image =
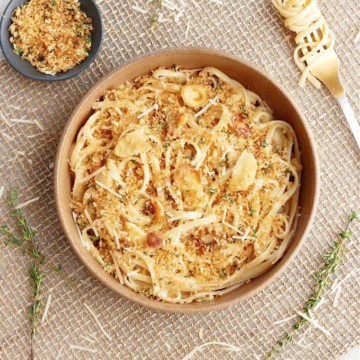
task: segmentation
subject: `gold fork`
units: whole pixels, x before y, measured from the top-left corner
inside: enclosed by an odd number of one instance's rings
[[[285,19],[285,24],[289,29],[297,34],[295,40],[298,46],[295,54],[301,57],[296,59],[300,68],[304,71],[305,76],[299,81],[302,85],[307,78],[308,70],[312,76],[308,80],[318,88],[317,79],[324,84],[338,101],[357,143],[360,149],[360,126],[355,117],[347,98],[339,77],[339,60],[333,48],[334,40],[333,35],[329,29],[321,13],[316,0],[271,0],[273,4]]]
[[[337,99],[345,117],[352,132],[359,148],[360,148],[360,126],[349,103],[339,77],[339,61],[335,52],[333,49],[323,56],[318,58],[311,68],[310,72],[314,76],[324,84],[329,90],[332,95]]]

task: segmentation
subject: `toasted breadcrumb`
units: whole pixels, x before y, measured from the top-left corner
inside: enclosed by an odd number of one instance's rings
[[[80,2],[77,0],[31,0],[24,5],[15,9],[13,13],[12,23],[9,29],[12,36],[10,40],[14,47],[14,52],[28,61],[33,66],[43,73],[53,75],[59,72],[65,72],[77,65],[87,57],[91,48],[91,44],[92,40],[91,35],[93,30],[92,21],[84,12],[80,10]]]

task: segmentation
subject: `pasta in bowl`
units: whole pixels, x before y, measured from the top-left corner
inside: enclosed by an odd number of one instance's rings
[[[166,306],[190,306],[217,301],[228,294],[247,286],[281,260],[295,234],[300,210],[299,201],[302,161],[296,133],[289,123],[274,116],[270,106],[256,94],[218,68],[207,66],[193,68],[180,65],[160,67],[134,79],[106,89],[91,105],[92,109],[79,130],[73,147],[69,153],[70,166],[73,179],[70,203],[73,219],[83,248],[94,257],[103,270],[114,281],[145,299]]]

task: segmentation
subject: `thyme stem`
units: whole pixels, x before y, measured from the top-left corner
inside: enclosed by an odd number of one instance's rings
[[[7,225],[0,227],[0,234],[4,235],[6,238],[3,243],[7,246],[12,246],[21,249],[23,254],[28,256],[34,259],[39,261],[39,264],[44,265],[54,272],[58,273],[61,278],[70,286],[76,286],[73,281],[69,279],[63,274],[61,270],[61,266],[58,266],[48,259],[46,255],[40,251],[37,245],[34,240],[36,233],[34,229],[30,226],[26,219],[23,215],[20,209],[16,209],[17,202],[16,189],[14,189],[10,192],[8,200],[12,207],[12,211],[10,212],[10,216],[18,218],[18,224],[22,234],[23,240],[18,237]],[[30,245],[25,243],[30,242]]]
[[[349,238],[352,233],[349,229],[351,222],[358,217],[354,211],[348,216],[348,220],[345,229],[339,232],[338,238],[330,248],[329,252],[324,255],[324,264],[319,270],[315,272],[316,285],[312,294],[305,304],[303,311],[310,319],[311,317],[309,311],[315,307],[321,300],[323,291],[328,285],[330,276],[336,271],[341,260],[341,254],[343,253],[345,241]],[[266,359],[271,360],[279,353],[284,344],[293,340],[294,333],[300,329],[307,321],[307,320],[299,316],[298,321],[293,325],[291,330],[284,334],[283,338],[277,341],[276,345],[272,347],[272,348]]]
[[[162,8],[162,0],[153,0],[153,12],[150,16],[150,20],[152,25],[155,27],[157,26],[158,16],[158,10],[159,12]]]
[[[20,248],[24,255],[28,255],[35,260],[30,269],[29,268],[30,282],[32,289],[32,303],[29,308],[29,316],[31,328],[30,341],[30,360],[34,359],[34,339],[38,321],[41,311],[42,302],[41,300],[43,281],[46,275],[42,270],[43,266],[46,265],[53,271],[59,272],[61,268],[55,266],[52,262],[48,261],[44,254],[40,252],[38,245],[35,240],[36,232],[30,225],[22,214],[21,210],[16,208],[17,200],[16,189],[13,189],[10,193],[8,200],[11,205],[12,209],[9,216],[16,217],[19,229],[21,232],[21,238],[6,225],[0,227],[0,233],[5,237],[4,244],[7,246],[12,246]],[[66,279],[66,277],[61,273],[59,274]],[[74,285],[70,280],[67,281]]]
[[[74,282],[66,277],[61,270],[61,266],[57,266],[51,261],[41,252],[36,249],[28,249],[16,235],[12,232],[11,232],[7,226],[2,226],[0,229],[0,233],[8,237],[3,242],[5,246],[12,246],[21,250],[23,254],[28,256],[34,259],[40,259],[41,264],[46,266],[52,271],[57,273],[67,284],[69,286],[75,287],[76,286]]]

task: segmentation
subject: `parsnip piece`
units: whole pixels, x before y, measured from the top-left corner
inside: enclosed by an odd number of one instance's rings
[[[200,172],[194,169],[190,166],[182,166],[175,175],[174,180],[175,184],[185,195],[190,192],[192,193],[195,192],[201,192],[203,191],[203,187],[201,179],[201,175]]]
[[[181,95],[185,104],[190,107],[195,108],[199,108],[205,105],[208,101],[208,95],[205,87],[201,85],[194,84],[182,86]]]
[[[120,138],[114,150],[114,153],[121,158],[125,158],[149,151],[151,147],[146,141],[143,134],[139,131],[135,131],[125,135],[124,137]]]
[[[229,190],[233,192],[238,191],[242,191],[247,190],[254,181],[256,175],[257,169],[257,161],[251,152],[246,151],[248,150],[244,150],[238,159],[233,169],[232,175],[229,184]]]
[[[110,175],[108,170],[106,170],[100,173],[95,176],[95,181],[99,182],[108,187],[111,187],[113,181]]]

